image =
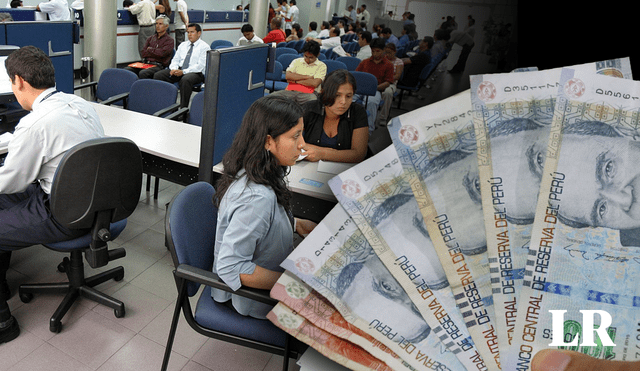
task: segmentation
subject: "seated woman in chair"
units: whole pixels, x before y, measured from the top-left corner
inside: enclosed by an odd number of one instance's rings
[[[282,97],[266,96],[254,102],[244,116],[241,126],[223,160],[224,172],[217,184],[215,202],[219,209],[216,235],[213,270],[232,289],[237,290],[241,285],[261,289],[271,289],[284,270],[279,266],[294,248],[293,232],[306,236],[315,226],[314,222],[293,218],[290,207],[291,194],[284,180],[289,166],[294,165],[305,143],[302,134],[303,129],[302,110],[298,103]],[[255,301],[225,292],[212,289],[212,299],[231,306],[240,314],[264,319],[272,307]]]
[[[356,89],[356,81],[352,74],[345,70],[336,70],[327,75],[322,85],[322,90],[318,99],[304,104],[304,139],[307,143],[303,148],[306,152],[306,160],[313,161],[325,160],[339,162],[350,162],[354,163],[362,161],[367,153],[369,136],[367,114],[363,105],[351,102]]]

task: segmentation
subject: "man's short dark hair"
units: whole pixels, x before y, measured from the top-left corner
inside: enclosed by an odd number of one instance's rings
[[[202,30],[201,26],[197,23],[191,23],[186,27],[189,28],[193,27],[195,28],[197,32],[202,32]]]
[[[241,31],[242,33],[247,32],[253,32],[254,30],[251,24],[246,24],[242,26]]]
[[[362,9],[366,9],[367,5],[366,7],[366,4],[362,4],[361,7]]]
[[[55,70],[50,58],[40,49],[34,46],[25,46],[12,52],[5,61],[5,67],[12,82],[15,82],[15,75],[19,76],[36,89],[47,89],[55,86]]]
[[[22,6],[22,0],[13,0],[12,2],[11,0],[10,7],[12,8],[16,8],[20,6]]]
[[[377,38],[373,40],[370,45],[371,49],[379,49],[383,50],[386,44],[386,40],[385,40],[381,38]]]
[[[381,32],[381,34],[392,34],[392,32],[391,28],[387,27],[384,27]]]
[[[332,27],[330,30],[330,35],[340,36],[340,32],[338,28],[336,27]]]
[[[317,29],[317,22],[313,21],[309,23],[309,28],[314,31],[318,30]]]
[[[372,40],[372,36],[371,32],[367,31],[363,31],[360,36],[360,38],[364,39],[367,43],[368,44],[370,44]]]
[[[313,40],[311,40],[307,42],[306,41],[302,49],[302,53],[304,53],[308,52],[312,54],[317,57],[320,53],[321,49],[321,47],[319,43]]]
[[[125,8],[130,6],[134,4],[135,3],[131,0],[123,0],[123,7],[125,7]]]
[[[325,29],[330,29],[331,26],[329,22],[328,21],[324,21],[323,20],[322,25]]]
[[[429,49],[431,49],[433,47],[434,43],[435,42],[433,38],[429,36],[425,36],[422,41],[426,43],[427,43]]]

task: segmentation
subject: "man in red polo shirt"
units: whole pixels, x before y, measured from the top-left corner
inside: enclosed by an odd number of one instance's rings
[[[374,131],[379,105],[381,100],[393,99],[393,95],[396,89],[393,83],[394,79],[394,69],[393,64],[386,59],[384,54],[385,40],[381,38],[376,38],[370,44],[372,56],[360,62],[356,70],[371,73],[376,77],[378,82],[377,91],[375,96],[369,96],[366,108],[369,113],[368,120],[370,133]],[[388,112],[381,112],[381,118],[387,120]],[[357,99],[364,101],[364,97],[358,94]]]

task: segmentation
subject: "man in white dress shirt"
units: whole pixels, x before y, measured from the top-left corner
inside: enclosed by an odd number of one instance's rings
[[[60,92],[55,89],[55,71],[50,58],[41,50],[33,46],[26,46],[11,53],[5,62],[13,93],[21,106],[30,113],[21,119],[8,146],[8,152],[4,164],[0,169],[0,343],[11,341],[19,335],[19,327],[6,302],[10,295],[6,277],[12,251],[33,245],[63,241],[76,238],[88,232],[85,230],[70,230],[61,226],[51,214],[48,205],[53,178],[57,168],[65,152],[79,143],[104,136],[104,131],[93,107],[77,95]]]
[[[251,44],[263,43],[263,40],[256,35],[255,35],[253,27],[251,24],[246,24],[242,26],[241,31],[243,35],[238,41],[236,46],[253,45]]]
[[[204,72],[206,65],[206,57],[207,51],[211,49],[209,44],[200,39],[202,32],[201,25],[194,23],[188,25],[187,32],[188,42],[183,42],[179,47],[171,61],[169,68],[159,71],[154,74],[154,79],[166,81],[173,83],[178,82],[180,91],[181,107],[187,107],[193,90],[194,85],[204,82]]]
[[[67,0],[50,0],[47,2],[43,2],[36,6],[36,10],[47,13],[50,21],[67,21],[71,20],[71,15],[69,7]]]

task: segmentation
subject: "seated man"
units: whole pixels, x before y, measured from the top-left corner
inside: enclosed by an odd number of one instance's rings
[[[393,84],[394,80],[394,68],[392,63],[387,60],[384,53],[385,42],[382,38],[378,38],[372,41],[371,46],[372,56],[360,62],[356,70],[371,73],[377,78],[378,85],[376,95],[368,97],[366,107],[369,114],[368,121],[370,134],[375,129],[378,107],[380,103],[381,99],[388,100],[392,100],[397,87]],[[381,112],[380,119],[384,123],[387,118],[388,112]],[[356,95],[354,99],[365,101],[365,97],[361,95]]]
[[[398,83],[398,85],[410,87],[414,87],[418,85],[419,81],[419,77],[422,70],[431,60],[431,54],[430,50],[434,43],[434,38],[427,36],[419,43],[417,53],[411,57],[403,58],[404,68],[404,72],[401,79]]]
[[[339,36],[339,28],[334,27],[329,30],[329,38],[325,39],[313,38],[307,38],[306,41],[312,40],[321,45],[321,49],[332,49],[337,46],[341,46],[341,40]]]
[[[360,36],[357,42],[361,49],[357,52],[356,57],[360,59],[360,60],[364,60],[371,57],[372,55],[370,44],[372,40],[372,34],[368,31],[363,31]]]
[[[36,6],[36,10],[47,13],[50,21],[67,21],[71,20],[71,15],[70,10],[68,4],[66,0],[50,0],[47,2],[43,2]]]
[[[250,45],[252,44],[263,43],[263,40],[256,35],[255,36],[254,30],[251,24],[246,24],[242,26],[241,31],[243,35],[238,41],[236,46]]]
[[[146,64],[150,64],[154,67],[144,68],[140,68],[128,66],[124,68],[133,72],[141,79],[148,78],[153,78],[155,73],[166,68],[170,63],[174,45],[174,41],[169,35],[167,31],[169,27],[169,18],[162,15],[156,18],[156,33],[148,38],[144,45],[143,49],[141,50],[142,62]]]
[[[305,37],[304,38],[304,39],[309,38],[316,38],[318,37],[317,26],[317,22],[310,22],[309,25],[309,31]]]
[[[282,24],[280,18],[274,17],[271,21],[270,25],[272,30],[263,38],[263,43],[277,43],[284,42],[286,38],[285,32],[281,30]]]
[[[322,83],[326,75],[327,69],[326,65],[317,58],[320,53],[320,45],[316,42],[313,40],[306,42],[302,50],[303,58],[298,58],[293,60],[287,69],[285,76],[288,82],[287,89],[271,93],[278,95],[284,95],[295,100],[300,104],[317,99],[316,93],[320,92]]]
[[[390,42],[395,44],[396,48],[400,47],[399,46],[399,39],[394,35],[393,34],[391,28],[387,27],[384,27],[380,33],[380,37],[384,39],[388,43]]]
[[[158,80],[168,81],[172,83],[179,82],[181,107],[188,107],[190,98],[194,85],[204,82],[204,71],[206,67],[206,52],[211,49],[209,44],[200,39],[202,32],[200,25],[196,23],[188,24],[187,32],[188,42],[185,42],[180,45],[168,69],[164,69],[155,73],[153,77]]]
[[[5,64],[16,99],[24,109],[31,112],[20,120],[8,145],[8,154],[0,170],[0,343],[11,341],[19,335],[20,329],[6,302],[10,295],[6,279],[6,273],[9,267],[11,251],[38,244],[57,242],[76,238],[86,233],[86,230],[70,230],[61,226],[52,216],[48,205],[53,178],[64,153],[72,147],[87,140],[103,137],[104,132],[97,115],[91,105],[76,95],[59,92],[55,89],[55,71],[50,58],[41,50],[33,46],[25,46],[11,53],[6,60]]]

